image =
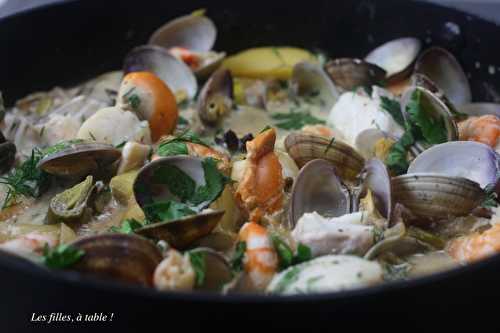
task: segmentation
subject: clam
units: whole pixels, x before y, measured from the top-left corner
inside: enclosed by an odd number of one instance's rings
[[[425,75],[438,85],[437,86],[443,90],[445,94],[453,104],[459,106],[465,104],[470,103],[472,98],[470,86],[467,77],[457,59],[449,52],[442,48],[436,47],[432,47],[421,54],[415,65],[415,72]]]
[[[70,223],[79,222],[87,209],[88,201],[93,192],[96,187],[92,176],[88,176],[84,181],[65,191],[56,195],[50,202],[49,207],[49,211],[47,216],[49,223],[55,223],[59,222]]]
[[[0,174],[8,172],[12,167],[14,165],[16,153],[16,148],[15,144],[11,142],[6,140],[1,131],[0,132]]]
[[[229,70],[225,69],[220,69],[215,72],[205,84],[199,95],[197,108],[199,117],[204,124],[208,126],[215,126],[220,123],[223,117],[229,113],[233,104],[233,79]]]
[[[482,203],[485,198],[485,193],[477,183],[465,178],[445,176],[433,173],[414,173],[396,177],[392,179],[392,191],[394,200],[406,207],[415,215],[422,218],[430,220],[445,219],[451,216],[464,216],[469,214]]]
[[[441,99],[430,91],[420,86],[415,86],[406,90],[401,99],[401,108],[404,118],[408,119],[410,116],[408,108],[415,96],[415,94],[418,94],[420,99],[420,105],[425,112],[427,117],[433,121],[438,122],[443,121],[446,131],[446,141],[453,141],[458,140],[459,136],[458,128],[450,109]]]
[[[425,151],[414,160],[409,166],[408,173],[434,173],[446,176],[455,177],[463,177],[475,182],[484,188],[488,185],[496,183],[500,160],[498,154],[490,147],[482,143],[470,141],[457,141],[436,145]]]
[[[387,80],[392,82],[402,80],[411,73],[414,64],[421,50],[422,44],[419,39],[410,37],[401,38],[390,41],[374,49],[366,56],[364,60],[369,63],[375,64],[386,71]]]
[[[184,94],[190,99],[194,98],[197,92],[198,88],[196,79],[189,67],[169,53],[167,49],[158,46],[150,45],[144,45],[132,49],[125,57],[123,67],[125,74],[132,72],[143,71],[148,71],[153,73],[164,81],[173,92],[177,96]]]
[[[391,142],[397,142],[398,138],[377,128],[370,128],[361,132],[357,135],[356,139],[355,146],[357,150],[365,159],[368,159],[376,156],[382,158],[378,154],[376,147],[380,140],[387,140],[388,145]]]
[[[336,168],[326,160],[316,159],[306,164],[301,170],[293,186],[288,215],[288,221],[290,229],[293,229],[300,218],[306,213],[316,212],[325,217],[340,217],[353,211],[353,206],[349,189],[341,181],[336,172]]]
[[[203,15],[186,15],[175,19],[168,22],[156,30],[151,36],[149,40],[149,44],[157,45],[168,49],[174,47],[183,47],[190,50],[202,52],[210,51],[215,43],[217,35],[217,30],[215,24],[207,17]]]
[[[144,286],[152,286],[153,274],[156,267],[162,260],[162,255],[159,249],[150,241],[146,239],[135,235],[123,234],[103,234],[99,235],[83,238],[71,244],[74,247],[85,252],[84,255],[71,269],[79,272],[117,280],[122,282],[136,284]]]
[[[346,90],[353,90],[359,87],[366,86],[370,86],[378,84],[384,80],[387,72],[378,66],[359,59],[343,58],[339,59],[332,60],[325,64],[325,70],[336,85]]]
[[[308,62],[300,62],[294,66],[291,81],[295,94],[301,96],[310,96],[317,95],[320,100],[324,103],[322,110],[329,112],[337,100],[340,94],[338,90],[320,65]]]
[[[224,285],[230,282],[233,278],[231,267],[227,259],[220,253],[209,248],[200,247],[192,250],[188,253],[193,254],[201,255],[204,261],[205,273],[203,281],[201,285],[197,285],[195,289],[209,291],[220,291]]]
[[[182,200],[170,191],[168,186],[164,183],[163,178],[164,173],[169,173],[174,169],[184,173],[191,178],[195,185],[199,187],[205,185],[205,177],[202,159],[189,156],[173,156],[158,159],[150,163],[141,169],[135,180],[133,188],[135,197],[137,202],[142,209],[147,212],[155,205],[170,205],[172,202],[177,203]],[[216,226],[224,214],[223,210],[215,210],[205,209],[212,202],[209,200],[199,203],[194,207],[188,207],[193,214],[179,218],[174,216],[170,219],[165,221],[158,219],[135,232],[157,239],[165,240],[177,249],[184,249],[199,239],[209,234]]]
[[[436,249],[432,244],[444,247],[444,242],[441,242],[440,239],[428,233],[413,227],[406,227],[404,223],[400,222],[391,228],[386,230],[383,235],[384,239],[376,244],[366,253],[364,259],[373,260],[384,254],[390,253],[398,257],[405,257],[413,254]]]
[[[500,104],[492,103],[468,103],[470,104],[465,104],[458,107],[458,111],[465,114],[469,116],[475,116],[494,115],[500,118]]]
[[[73,140],[59,143],[45,151],[45,156],[39,162],[37,167],[50,174],[64,178],[79,178],[101,171],[116,161],[121,157],[121,151],[112,145],[89,141],[79,140]]]
[[[369,159],[366,163],[361,176],[362,180],[362,190],[358,196],[358,199],[367,190],[371,190],[374,200],[374,204],[377,210],[385,219],[390,220],[392,211],[392,198],[391,179],[384,163],[378,159]]]
[[[198,67],[194,69],[194,73],[201,78],[207,77],[219,67],[226,55],[224,52],[218,53],[211,51],[215,43],[217,35],[217,30],[215,24],[206,16],[193,14],[180,17],[168,22],[153,33],[149,40],[149,44],[162,47],[172,51],[176,48],[183,48],[196,55],[205,61]]]
[[[300,169],[307,163],[315,159],[322,159],[327,161],[334,166],[337,174],[343,179],[350,180],[354,180],[363,168],[365,160],[351,147],[344,143],[334,139],[330,140],[326,138],[314,135],[297,132],[288,135],[285,140],[285,147],[288,153],[296,163]]]

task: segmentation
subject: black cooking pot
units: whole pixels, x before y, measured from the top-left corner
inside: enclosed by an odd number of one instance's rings
[[[202,1],[106,0],[85,0],[44,7],[0,20],[0,86],[8,104],[33,91],[48,89],[56,85],[70,85],[120,67],[124,56],[132,47],[146,42],[151,32],[169,19],[199,8],[208,8],[208,14],[217,24],[219,32],[216,48],[230,53],[253,46],[272,45],[290,45],[322,50],[333,56],[363,56],[376,45],[394,38],[405,36],[419,37],[428,45],[439,45],[450,49],[460,60],[469,76],[475,101],[498,101],[499,76],[490,74],[500,55],[500,28],[493,24],[457,11],[419,2],[394,0],[366,1],[355,0],[315,1]],[[227,296],[204,294],[159,293],[149,290],[81,277],[71,272],[57,272],[38,269],[12,257],[0,256],[0,332],[45,331],[68,327],[86,332],[98,329],[124,332],[157,324],[164,331],[171,329],[223,329],[239,330],[251,327],[263,329],[277,327],[281,330],[305,325],[319,331],[319,325],[327,325],[327,332],[346,326],[367,325],[378,332],[393,328],[403,330],[420,326],[433,331],[436,327],[435,319],[443,320],[446,326],[479,320],[482,329],[496,319],[487,315],[499,312],[487,302],[500,297],[500,257],[494,257],[474,265],[412,281],[387,284],[367,289],[322,295],[289,297]],[[73,316],[100,313],[107,316],[105,322],[46,323],[31,320],[53,313]]]

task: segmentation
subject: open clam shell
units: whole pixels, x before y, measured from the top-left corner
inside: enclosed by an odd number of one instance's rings
[[[336,173],[336,169],[332,164],[325,160],[316,159],[306,164],[301,170],[292,188],[292,193],[288,215],[289,221],[289,228],[293,229],[298,221],[304,213],[316,212],[323,216],[330,217],[338,217],[351,212],[352,208],[351,196],[348,189],[342,182]]]
[[[202,247],[190,250],[190,253],[201,254],[205,265],[205,276],[202,284],[196,287],[197,290],[219,292],[225,284],[229,283],[233,278],[233,274],[228,260],[220,253],[209,248]]]
[[[125,74],[132,72],[145,71],[152,72],[166,83],[167,85],[175,94],[184,93],[190,98],[194,98],[198,90],[197,81],[194,75],[189,67],[169,53],[168,49],[153,45],[143,45],[132,49],[126,56],[124,60],[123,69]]]
[[[186,15],[174,19],[168,22],[156,30],[151,36],[149,40],[149,44],[157,45],[168,49],[174,47],[180,47],[199,52],[206,52],[211,50],[215,43],[217,36],[217,30],[215,25],[211,19],[203,15]]]
[[[414,160],[409,166],[408,173],[434,173],[446,176],[466,178],[477,183],[483,188],[490,184],[496,183],[500,160],[498,154],[490,147],[482,143],[470,141],[457,141],[436,145],[425,151]]]
[[[395,82],[405,78],[411,73],[414,64],[422,48],[422,44],[419,39],[410,37],[394,39],[393,40],[381,45],[373,50],[366,56],[364,60],[369,63],[375,64],[386,71],[387,79],[388,81]]]
[[[322,106],[322,110],[329,112],[339,97],[340,93],[332,81],[328,76],[320,65],[308,62],[300,62],[294,66],[291,80],[293,89],[295,94],[301,96],[308,96],[317,95],[320,100],[324,102],[324,106]]]
[[[285,147],[288,153],[296,163],[300,169],[307,163],[315,159],[322,159],[327,161],[335,167],[336,172],[342,179],[355,180],[357,176],[363,168],[365,163],[364,158],[351,147],[344,143],[337,140],[330,140],[326,138],[314,135],[296,132],[288,135],[285,140]]]
[[[392,179],[392,188],[393,198],[411,211],[415,215],[429,220],[444,219],[454,216],[464,216],[470,214],[485,198],[485,194],[478,184],[468,179],[457,177],[450,177],[429,173],[419,173],[399,176]]]
[[[183,218],[171,221],[149,224],[142,228],[135,230],[136,233],[154,239],[167,241],[170,245],[177,249],[185,249],[199,239],[211,233],[217,225],[224,214],[224,211],[218,210],[207,210],[194,215],[188,216]]]
[[[85,252],[85,254],[71,269],[79,272],[117,280],[127,283],[137,284],[145,286],[152,286],[153,275],[156,267],[162,260],[162,255],[159,249],[151,242],[144,238],[138,236],[125,234],[103,234],[95,236],[87,237],[72,243],[72,246]]]
[[[446,130],[447,141],[453,141],[458,140],[459,136],[458,128],[451,111],[447,105],[437,96],[427,89],[420,86],[415,86],[406,90],[401,99],[401,110],[406,120],[409,116],[408,111],[408,107],[415,93],[419,93],[421,97],[420,104],[426,113],[428,117],[431,117],[438,121],[442,119]]]
[[[48,153],[44,158],[39,161],[37,167],[50,174],[64,178],[80,178],[97,172],[105,168],[121,158],[121,151],[112,145],[89,141],[78,140],[74,141],[64,142],[57,144],[58,148],[52,153]]]
[[[449,52],[442,48],[436,47],[432,47],[421,54],[415,65],[415,72],[418,73],[423,74],[435,82],[437,86],[443,90],[445,94],[453,104],[457,106],[470,103],[472,98],[471,89],[467,77],[457,59]]]
[[[372,159],[368,160],[362,173],[362,179],[363,189],[371,191],[374,199],[374,203],[377,210],[385,219],[390,220],[392,212],[392,195],[391,180],[387,168],[383,162],[378,159]],[[363,190],[361,194],[363,194]]]
[[[345,58],[341,58],[332,60],[325,64],[325,70],[336,85],[346,90],[352,90],[359,87],[367,86],[371,86],[375,84],[379,84],[386,78],[386,72],[378,66],[359,59]]]
[[[230,71],[226,69],[220,69],[215,72],[205,84],[199,95],[197,108],[199,117],[204,124],[208,126],[216,126],[231,110],[233,103],[233,79]]]

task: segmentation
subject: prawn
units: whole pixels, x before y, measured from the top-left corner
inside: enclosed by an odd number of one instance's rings
[[[476,232],[467,236],[461,237],[454,240],[448,245],[447,251],[456,260],[464,262],[473,262],[500,252],[500,224],[495,224],[489,229],[483,232]]]
[[[247,152],[246,165],[242,178],[236,189],[236,199],[248,214],[251,222],[258,222],[262,216],[268,213],[271,214],[276,212],[283,208],[285,182],[283,178],[283,172],[281,164],[278,157],[274,151],[274,146],[276,139],[276,131],[273,129],[269,129],[259,134],[255,139],[246,143]]]
[[[278,258],[266,228],[254,222],[248,222],[240,229],[239,236],[239,240],[246,243],[246,247],[245,256],[243,261],[245,271],[248,275],[249,280],[253,287],[259,290],[264,290],[270,282],[277,270],[278,266]]]
[[[485,115],[480,117],[471,117],[463,121],[458,124],[460,140],[469,141],[475,141],[483,143],[488,145],[493,148],[495,148],[497,144],[498,137],[500,136],[500,120],[497,116],[493,115]]]

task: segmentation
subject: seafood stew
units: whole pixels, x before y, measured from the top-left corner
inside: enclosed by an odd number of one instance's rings
[[[153,287],[161,291],[200,290],[227,293],[297,294],[326,292],[371,286],[388,281],[413,278],[476,261],[499,251],[497,235],[498,109],[494,104],[472,103],[469,81],[451,51],[436,47],[425,47],[420,39],[409,37],[389,41],[359,58],[329,58],[319,51],[279,46],[254,47],[234,54],[213,49],[218,30],[207,14],[199,10],[166,23],[152,34],[147,44],[133,48],[123,59],[123,68],[72,87],[31,94],[5,110],[1,125],[2,210],[0,214],[0,249],[50,268],[70,270],[124,282]]]

